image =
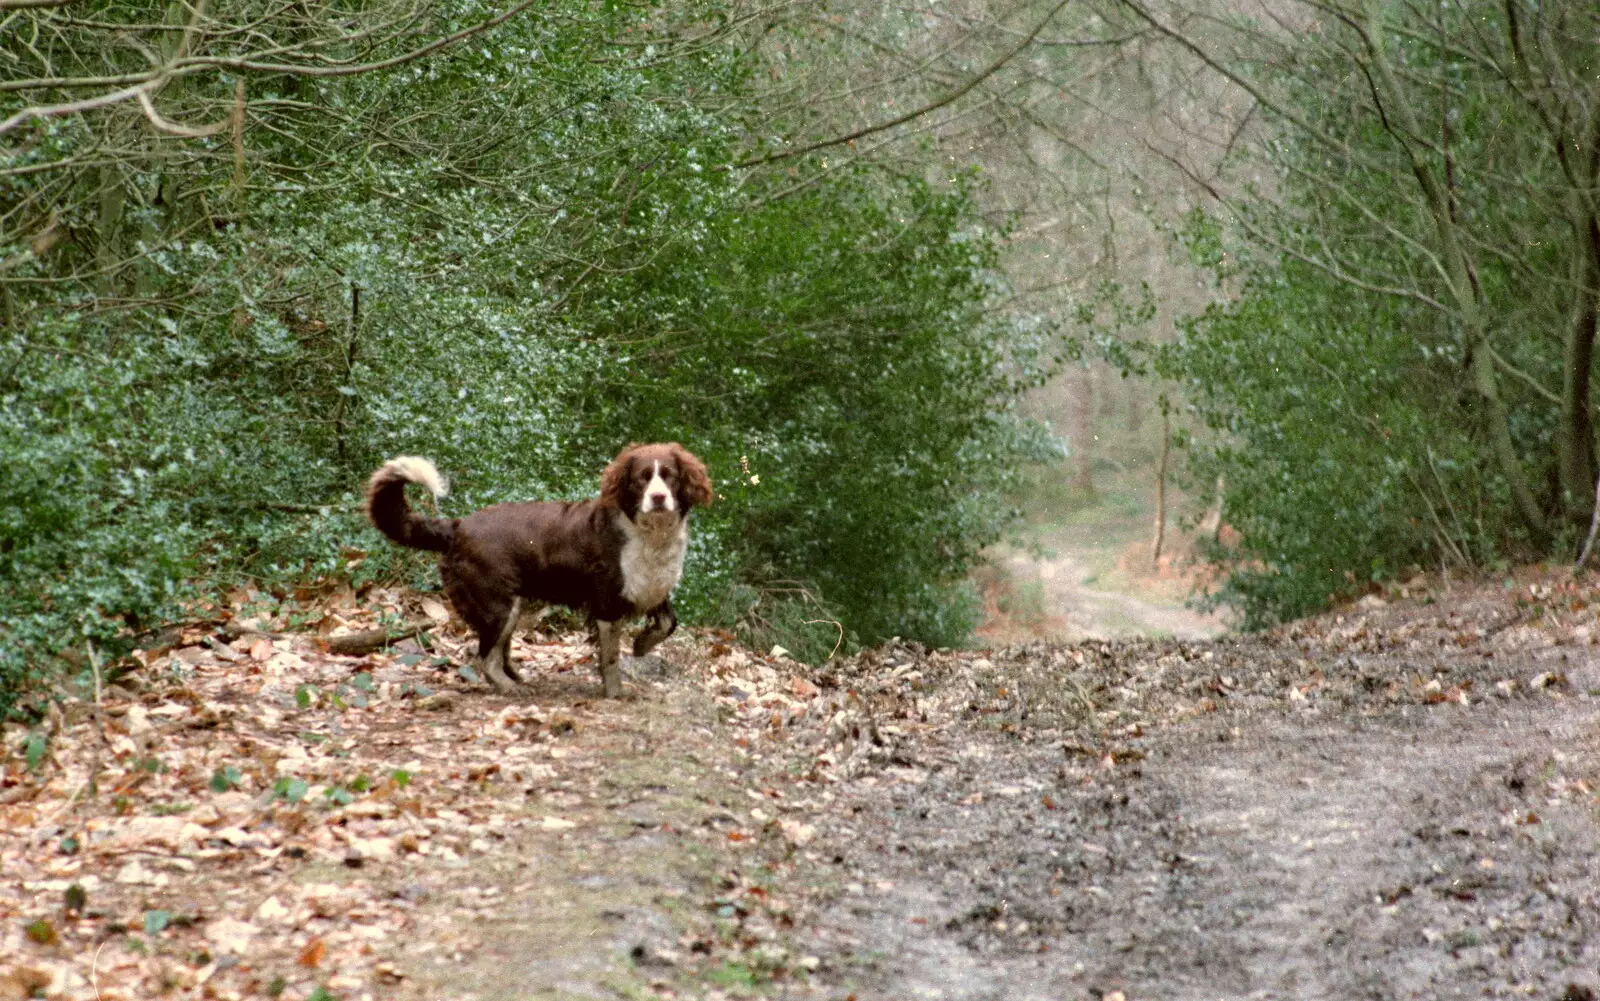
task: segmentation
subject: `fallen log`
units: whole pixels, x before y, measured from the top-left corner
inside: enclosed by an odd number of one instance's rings
[[[373,652],[403,640],[415,637],[424,631],[426,626],[414,625],[396,632],[380,629],[316,638],[315,644],[330,653],[344,655],[358,656]]]
[[[324,637],[306,633],[282,633],[244,627],[232,621],[223,625],[222,631],[230,640],[246,636],[257,636],[269,639],[284,639],[307,638],[320,650],[338,655],[357,656],[368,654],[403,640],[416,637],[427,629],[427,625],[413,624],[399,630],[376,629]]]

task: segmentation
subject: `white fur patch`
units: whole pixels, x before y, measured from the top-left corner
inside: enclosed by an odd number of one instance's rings
[[[406,481],[418,484],[426,488],[437,498],[441,498],[448,493],[448,485],[433,463],[425,458],[414,456],[401,456],[392,459],[385,463],[383,468],[393,471]]]
[[[668,486],[661,474],[661,461],[656,459],[653,466],[653,476],[647,484],[640,501],[640,511],[646,513],[656,511],[675,512],[677,507],[675,494]],[[659,503],[653,500],[656,495],[663,498]]]
[[[688,527],[687,520],[678,517],[675,512],[658,510],[647,514],[641,512],[636,522],[619,513],[617,521],[625,536],[620,558],[623,581],[622,594],[641,612],[649,611],[666,599],[681,578],[687,545]]]

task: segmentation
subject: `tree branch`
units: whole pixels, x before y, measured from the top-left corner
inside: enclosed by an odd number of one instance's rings
[[[937,110],[956,101],[998,71],[1029,46],[1047,25],[1071,0],[1060,0],[1019,44],[1004,53],[982,71],[952,92],[928,104],[888,121],[868,126],[848,134],[744,160],[731,166],[737,169],[753,167],[803,155],[821,149],[849,143],[866,136],[887,130]]]

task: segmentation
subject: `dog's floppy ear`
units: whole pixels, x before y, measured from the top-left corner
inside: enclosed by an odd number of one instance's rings
[[[710,504],[714,495],[713,487],[704,463],[677,443],[672,443],[670,447],[679,467],[682,478],[680,490],[683,503],[687,506],[705,506]]]
[[[632,457],[637,445],[630,443],[607,466],[602,475],[600,500],[602,505],[620,508],[624,490],[629,474]]]

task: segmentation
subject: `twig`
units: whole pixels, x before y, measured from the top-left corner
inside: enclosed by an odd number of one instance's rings
[[[98,961],[101,951],[111,939],[107,938],[101,941],[94,954],[91,966],[91,982],[95,992],[96,1001],[100,1001],[101,995],[98,986]]]
[[[835,626],[839,634],[835,646],[825,661],[832,659],[842,644],[843,634],[842,624],[834,620],[804,620],[801,624],[831,624]]]
[[[87,654],[93,672],[95,697],[96,715],[102,703],[102,674],[98,657],[91,641],[86,641]]]

